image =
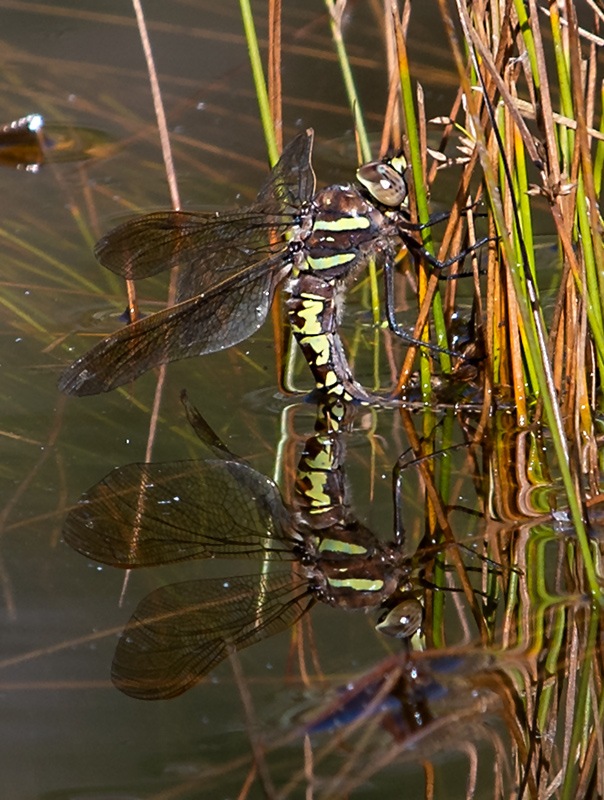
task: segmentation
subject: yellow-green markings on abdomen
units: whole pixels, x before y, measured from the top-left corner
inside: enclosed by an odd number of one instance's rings
[[[296,315],[304,320],[301,325],[294,325],[296,331],[311,336],[315,336],[322,333],[322,327],[319,318],[325,306],[325,302],[322,298],[316,300],[303,295],[302,298],[302,308],[296,310]]]
[[[323,385],[328,389],[333,387],[337,384],[340,384],[336,374],[334,370],[328,370],[325,374],[323,381]]]
[[[348,216],[342,216],[332,220],[324,219],[318,219],[314,221],[312,232],[321,230],[325,231],[342,232],[352,230],[363,230],[369,228],[371,223],[367,217],[359,216],[352,217]]]
[[[329,494],[325,491],[325,487],[326,477],[324,473],[318,472],[307,472],[304,477],[310,482],[310,488],[304,490],[304,495],[312,501],[317,506],[323,508],[332,505],[332,499]]]
[[[311,469],[317,472],[331,472],[334,468],[333,463],[333,459],[330,453],[326,453],[321,451],[313,458],[306,457],[306,462]]]
[[[312,269],[318,271],[328,270],[340,266],[342,266],[356,259],[356,253],[338,253],[333,255],[318,257],[307,256],[306,260]]]
[[[341,579],[328,578],[329,585],[334,588],[349,588],[355,591],[364,592],[380,592],[384,587],[384,581],[377,579],[363,579],[359,578]]]
[[[368,551],[367,548],[362,545],[331,538],[324,538],[321,542],[318,548],[319,553],[334,552],[352,556],[359,555],[366,555]]]
[[[307,346],[311,348],[314,354],[313,363],[319,366],[323,366],[329,363],[330,353],[330,345],[328,337],[324,334],[317,334],[306,336],[299,340],[301,346]]]

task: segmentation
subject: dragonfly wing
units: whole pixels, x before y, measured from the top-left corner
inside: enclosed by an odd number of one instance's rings
[[[134,280],[151,276],[178,264],[199,257],[199,252],[197,243],[211,215],[173,211],[163,211],[136,217],[114,228],[95,244],[95,256],[102,265],[119,275]]]
[[[194,405],[190,401],[186,390],[182,390],[180,396],[188,421],[204,448],[213,458],[228,459],[237,461],[241,461],[225,444],[216,433]]]
[[[68,515],[63,530],[63,538],[74,549],[95,561],[123,568],[143,567],[199,558],[258,558],[293,559],[290,516],[274,483],[242,461],[203,460],[164,463],[132,464],[115,469],[86,493]]]
[[[267,257],[282,245],[284,233],[292,226],[291,213],[298,213],[302,204],[312,199],[315,191],[315,178],[311,163],[313,133],[310,129],[296,136],[285,148],[282,155],[262,187],[252,208],[222,212],[200,212],[162,211],[137,217],[113,229],[96,243],[95,255],[103,266],[129,279],[142,279],[178,265],[188,275],[195,272],[197,283],[196,290],[202,291],[214,284],[214,276],[235,271],[262,253]],[[180,298],[193,296],[193,288],[186,295],[180,290]],[[182,279],[181,288],[187,281]]]
[[[265,211],[249,209],[220,212],[197,212],[163,211],[137,217],[115,228],[98,241],[95,247],[95,255],[102,265],[125,278],[135,280],[144,278],[178,266],[186,275],[195,275],[195,284],[187,293],[188,297],[206,290],[232,273],[271,255],[283,248],[284,234],[292,225],[291,215],[268,215]]]
[[[177,696],[193,686],[228,656],[229,648],[240,650],[290,627],[315,603],[306,579],[288,572],[186,582],[161,587],[142,600],[126,627],[118,643],[112,667],[112,679],[117,688],[133,697],[151,700]]]
[[[272,269],[283,262],[279,255],[274,263],[263,261],[242,275],[234,275],[208,292],[154,314],[125,327],[103,340],[72,364],[62,375],[58,384],[61,391],[73,395],[92,395],[111,390],[133,380],[150,369],[172,361],[214,352],[227,348],[247,338],[260,328],[267,316],[274,294],[275,288],[283,277],[281,271]]]
[[[270,212],[282,212],[298,213],[303,204],[310,201],[315,193],[316,180],[311,161],[314,134],[312,129],[308,129],[294,138],[284,149],[281,156],[262,187],[257,197],[254,208]]]
[[[243,275],[248,269],[254,269],[254,265],[264,260],[268,261],[285,252],[286,246],[286,233],[292,229],[292,218],[290,214],[270,214],[266,212],[250,212],[243,215],[237,213],[220,215],[215,224],[208,223],[204,228],[204,236],[197,236],[197,257],[179,261],[177,288],[177,302],[188,299],[211,290],[215,285],[231,276]]]
[[[248,209],[222,212],[205,212],[162,211],[137,217],[115,228],[99,240],[95,248],[95,255],[102,265],[125,278],[135,280],[151,276],[170,268],[179,267],[178,300],[188,299],[210,289],[217,283],[252,263],[268,258],[283,250],[287,233],[293,224],[292,215],[299,213],[301,205],[311,199],[315,190],[315,178],[310,161],[314,133],[310,130],[301,134],[289,143],[261,190],[253,207]]]
[[[287,232],[291,229],[294,216],[300,213],[303,204],[310,201],[314,195],[316,182],[311,163],[313,132],[311,128],[295,137],[285,148],[281,157],[269,175],[259,193],[253,206],[246,214],[217,215],[220,221],[216,226],[220,236],[215,243],[212,236],[206,236],[203,242],[199,241],[200,258],[181,261],[178,282],[178,299],[185,299],[203,291],[207,288],[206,278],[208,271],[217,273],[227,264],[246,264],[258,253],[271,254],[284,247]]]

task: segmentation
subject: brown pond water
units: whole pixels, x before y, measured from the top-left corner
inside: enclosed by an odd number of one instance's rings
[[[272,797],[360,798],[501,797],[535,796],[583,796],[602,796],[602,775],[588,783],[599,745],[592,733],[602,702],[599,622],[584,599],[572,541],[550,525],[551,488],[532,468],[546,442],[512,430],[504,415],[495,421],[489,449],[454,449],[434,463],[453,536],[495,560],[482,560],[463,550],[479,605],[482,632],[462,592],[432,592],[431,585],[460,587],[459,571],[427,573],[428,650],[405,658],[403,645],[374,631],[372,614],[346,613],[317,603],[296,635],[280,634],[240,653],[237,664],[223,663],[189,693],[169,701],[143,702],[120,694],[110,682],[110,667],[119,634],[140,600],[155,588],[177,581],[251,572],[250,563],[191,563],[138,571],[129,576],[74,553],[60,538],[70,504],[114,467],[144,460],[156,379],[148,374],[127,390],[85,399],[61,397],[55,385],[62,368],[106,333],[117,329],[126,300],[122,282],[97,265],[91,250],[96,239],[129,212],[164,207],[169,202],[144,61],[132,10],[119,0],[36,3],[0,0],[3,63],[0,106],[5,123],[32,113],[44,114],[54,150],[39,169],[0,168],[2,184],[0,361],[2,365],[0,613],[0,797],[12,800],[107,800]],[[237,2],[148,2],[145,6],[174,148],[183,206],[212,209],[249,201],[266,174],[266,160]],[[183,387],[221,437],[260,474],[275,477],[288,501],[303,442],[314,432],[315,408],[301,399],[277,397],[274,342],[269,322],[255,337],[226,352],[169,365],[153,452],[154,462],[202,457],[178,399]],[[289,7],[284,18],[284,107],[286,139],[310,125],[317,131],[315,167],[320,185],[351,179],[355,160],[349,118],[324,8],[318,1]],[[386,409],[359,414],[347,440],[346,473],[355,516],[385,541],[393,530],[392,465],[423,434],[435,449],[466,442],[478,416],[404,414]],[[353,5],[345,31],[369,127],[378,133],[387,94],[381,39],[371,4]],[[414,72],[424,83],[429,116],[447,113],[453,90],[452,72],[431,2],[415,8],[409,43]],[[391,383],[390,364],[401,364],[405,349],[371,328],[361,286],[350,300],[344,335],[356,354],[356,376],[366,385]],[[405,552],[411,556],[432,521],[423,490],[426,477],[416,465],[403,471],[400,504],[406,529]],[[362,699],[347,707],[358,728],[306,734],[312,721],[334,721],[346,685]],[[166,297],[167,280],[157,277],[140,290],[143,311],[157,310]],[[58,155],[73,126],[78,129],[73,158]],[[310,385],[300,358],[295,382],[302,388]],[[554,260],[550,249],[542,248],[543,265]],[[358,717],[372,701],[378,712]],[[447,645],[446,659],[429,648]],[[579,747],[583,761],[567,757]]]

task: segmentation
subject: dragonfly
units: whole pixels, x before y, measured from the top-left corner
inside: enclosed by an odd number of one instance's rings
[[[161,211],[137,217],[113,229],[96,244],[95,255],[102,265],[127,279],[138,280],[178,266],[176,304],[133,323],[108,336],[68,367],[59,379],[59,389],[70,395],[91,395],[112,390],[165,363],[224,350],[249,338],[265,322],[277,288],[287,281],[287,308],[292,330],[309,365],[320,394],[366,403],[375,398],[354,379],[339,333],[345,291],[372,255],[384,269],[386,314],[390,329],[411,344],[460,357],[464,356],[414,338],[398,324],[394,310],[394,261],[403,244],[441,270],[464,257],[469,249],[442,263],[422,248],[411,233],[421,226],[411,224],[407,207],[406,161],[401,157],[367,163],[357,170],[358,184],[330,186],[317,192],[312,163],[313,130],[308,128],[289,143],[249,208],[222,212]],[[486,240],[479,240],[470,250],[480,247]]]
[[[298,468],[296,488],[298,499],[292,506],[286,505],[275,483],[228,450],[197,411],[187,403],[187,413],[202,442],[206,458],[180,462],[132,464],[117,468],[83,495],[69,513],[63,529],[64,540],[77,551],[100,563],[128,569],[208,558],[261,560],[268,568],[259,573],[223,578],[198,579],[161,586],[141,601],[120,637],[113,662],[112,679],[117,688],[133,697],[152,700],[177,696],[196,684],[230,654],[290,627],[319,601],[345,609],[379,609],[378,630],[401,638],[412,636],[421,624],[422,607],[411,581],[412,565],[397,542],[387,543],[380,540],[354,516],[349,506],[343,468],[344,432],[323,427],[308,440]]]

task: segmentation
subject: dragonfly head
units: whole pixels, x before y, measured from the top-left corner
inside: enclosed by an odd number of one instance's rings
[[[406,159],[401,155],[382,161],[374,161],[361,166],[357,171],[356,176],[359,181],[375,200],[390,208],[396,208],[402,206],[407,200],[408,190],[404,175],[407,165]]]
[[[379,617],[375,626],[377,631],[395,638],[404,639],[411,639],[421,627],[423,621],[424,609],[419,599],[410,592],[394,605],[386,602],[383,612]]]

